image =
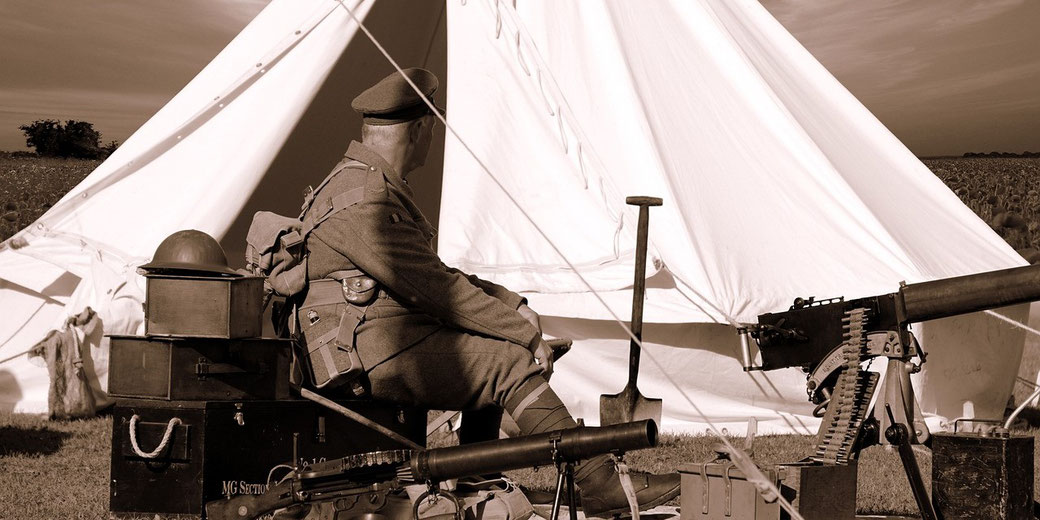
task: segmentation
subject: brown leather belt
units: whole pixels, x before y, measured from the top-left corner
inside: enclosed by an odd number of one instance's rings
[[[347,303],[346,297],[343,291],[343,285],[340,280],[332,279],[310,280],[308,291],[301,308],[305,308],[323,305],[341,303]],[[378,287],[376,297],[386,299],[389,295],[382,287]]]

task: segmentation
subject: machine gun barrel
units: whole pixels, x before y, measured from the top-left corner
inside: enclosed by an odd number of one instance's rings
[[[908,323],[918,322],[970,313],[1022,303],[1040,300],[1040,265],[1026,266],[907,285],[901,288],[899,293],[904,307],[904,321]]]
[[[306,467],[295,477],[272,486],[261,495],[240,495],[229,499],[212,501],[206,504],[206,515],[208,519],[239,520],[253,519],[277,509],[311,501],[384,491],[396,485],[395,473],[398,479],[419,482],[436,482],[473,475],[492,473],[580,460],[607,453],[618,453],[657,446],[658,427],[653,419],[601,427],[581,427],[540,434],[452,447],[412,451],[408,462],[390,470],[389,476],[383,473],[352,473],[348,470],[326,471],[315,477],[311,467]],[[318,463],[327,468],[347,459]]]
[[[414,452],[410,464],[415,480],[435,482],[472,475],[491,473],[554,464],[554,455],[561,460],[574,462],[604,453],[621,452],[652,447],[657,445],[657,427],[653,419],[602,427],[581,427],[527,436]]]

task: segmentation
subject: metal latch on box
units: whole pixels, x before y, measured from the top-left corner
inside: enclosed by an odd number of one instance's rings
[[[713,448],[716,453],[716,460],[723,463],[722,474],[724,486],[724,513],[727,517],[732,516],[732,481],[729,473],[735,465],[730,459],[729,448],[723,444],[716,444]],[[744,446],[744,452],[749,457],[753,455],[753,442],[757,432],[757,418],[751,417],[748,422]],[[700,473],[703,480],[702,497],[702,514],[707,515],[709,511],[709,489],[708,464],[704,464]]]
[[[730,475],[731,470],[734,466],[731,462],[727,461],[723,464],[722,473],[724,492],[724,515],[728,517],[732,515],[732,481]],[[703,481],[702,494],[702,514],[707,515],[710,509],[709,504],[709,490],[710,486],[707,468],[708,464],[703,464],[700,474]]]
[[[204,358],[200,358],[195,367],[195,371],[196,377],[200,380],[205,380],[207,376],[214,375],[243,374],[251,373],[256,374],[265,374],[267,370],[266,364],[261,364],[258,370],[253,371],[247,370],[239,366],[227,363],[211,363]]]
[[[731,462],[727,461],[723,464],[722,473],[724,492],[724,515],[728,517],[732,515],[732,481],[729,473],[734,466]],[[710,485],[707,468],[709,464],[704,464],[700,473],[702,480],[702,514],[706,515],[710,512],[709,501],[709,491]]]

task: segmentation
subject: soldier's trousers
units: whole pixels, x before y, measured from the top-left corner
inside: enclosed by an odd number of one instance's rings
[[[443,410],[475,410],[493,406],[502,407],[515,421],[524,435],[576,426],[574,421],[541,374],[541,369],[533,360],[533,355],[525,347],[509,342],[480,336],[444,327],[423,340],[370,369],[367,374],[369,390],[373,398],[407,405]]]
[[[444,328],[369,370],[367,383],[374,398],[406,405],[445,410],[476,410],[496,406],[500,407],[513,418],[522,434],[527,435],[575,427],[574,420],[542,375],[540,367],[534,363],[532,355],[524,346]],[[599,455],[584,461],[575,468],[575,483],[586,501],[585,485],[597,489],[589,496],[612,505],[627,503],[619,485],[604,485],[616,474],[609,455]]]

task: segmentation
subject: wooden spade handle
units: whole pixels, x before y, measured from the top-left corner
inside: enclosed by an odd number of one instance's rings
[[[643,304],[645,293],[646,277],[645,272],[648,238],[649,207],[663,205],[662,198],[643,196],[631,196],[626,198],[627,204],[640,206],[637,228],[637,237],[633,294],[632,315],[630,327],[635,339],[630,341],[630,356],[628,386],[635,389],[637,382],[640,354],[640,348],[636,340],[642,341]]]
[[[630,196],[626,198],[626,204],[637,206],[661,206],[663,203],[663,199],[657,197],[643,196]]]

